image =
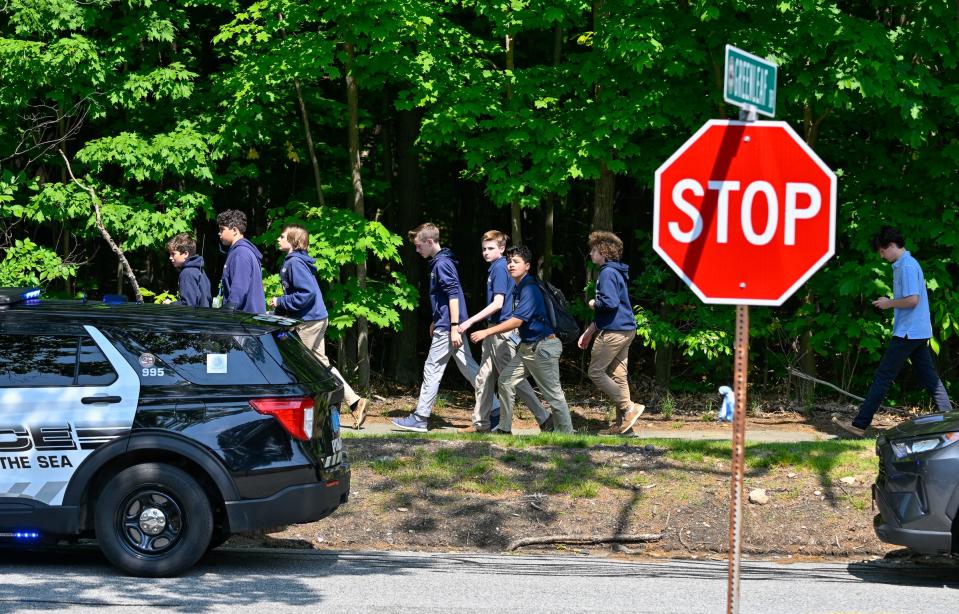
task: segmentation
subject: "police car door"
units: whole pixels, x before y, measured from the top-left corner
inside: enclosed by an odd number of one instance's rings
[[[136,373],[101,332],[90,326],[63,328],[36,321],[29,317],[5,322],[0,332],[0,487],[0,500],[11,497],[54,506],[62,503],[65,490],[74,472],[99,446],[129,433],[138,403],[140,383]]]

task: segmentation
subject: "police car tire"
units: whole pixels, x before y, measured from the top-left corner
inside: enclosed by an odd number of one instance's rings
[[[101,551],[112,564],[131,575],[145,577],[167,577],[177,575],[192,567],[205,553],[213,532],[213,516],[211,504],[202,487],[186,472],[167,464],[149,463],[133,466],[121,471],[105,485],[96,504],[94,521],[97,540]],[[176,540],[169,548],[154,554],[139,553],[129,542],[120,519],[131,497],[146,491],[157,492],[170,499],[177,507],[182,523]]]

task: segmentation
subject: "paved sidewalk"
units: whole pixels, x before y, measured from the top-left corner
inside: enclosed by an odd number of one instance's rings
[[[731,426],[723,430],[645,429],[640,427],[634,430],[634,437],[644,439],[722,440],[731,440]],[[747,427],[746,436],[747,442],[766,443],[788,443],[831,440],[836,439],[835,435],[820,432],[765,430],[750,430]],[[350,420],[346,418],[343,431],[355,436],[370,435],[383,435],[409,433],[387,423],[377,422],[365,424],[360,431],[356,431],[349,426]],[[539,435],[539,429],[514,429],[514,435]],[[431,433],[454,433],[459,430],[453,426],[430,429]]]

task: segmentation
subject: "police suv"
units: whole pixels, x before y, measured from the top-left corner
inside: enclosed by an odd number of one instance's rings
[[[127,573],[143,576],[169,576],[181,573],[234,533],[317,520],[327,516],[348,499],[350,471],[342,446],[338,408],[343,396],[341,385],[295,336],[291,319],[168,305],[116,304],[38,300],[39,292],[0,288],[0,543],[54,543],[58,540],[94,535],[106,558]]]

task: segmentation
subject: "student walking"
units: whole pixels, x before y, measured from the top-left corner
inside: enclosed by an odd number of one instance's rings
[[[266,307],[261,271],[262,255],[256,247],[244,237],[248,225],[245,214],[237,210],[227,210],[217,215],[216,219],[219,229],[219,239],[222,245],[228,248],[227,256],[221,281],[221,290],[223,307],[254,314],[264,314]]]
[[[490,433],[511,434],[512,418],[517,386],[531,374],[551,408],[556,431],[567,433],[573,433],[570,413],[560,381],[559,360],[562,353],[562,345],[550,323],[543,294],[533,278],[529,273],[533,254],[526,246],[512,246],[506,252],[509,274],[516,284],[512,294],[512,313],[509,319],[485,330],[474,332],[470,338],[475,342],[480,342],[490,336],[518,329],[521,340],[516,353],[499,375],[498,385],[501,407],[500,424]]]
[[[915,372],[921,384],[932,396],[938,410],[946,411],[952,408],[947,392],[936,371],[929,348],[932,329],[926,285],[921,266],[905,247],[905,239],[897,229],[884,225],[873,239],[872,245],[881,258],[892,264],[893,274],[893,298],[880,297],[871,303],[881,310],[894,309],[893,335],[885,351],[868,392],[859,409],[857,416],[850,422],[833,417],[833,422],[848,436],[863,437],[881,403],[885,398],[889,388],[907,360],[911,360]]]
[[[168,241],[166,245],[170,261],[179,272],[178,281],[178,289],[179,299],[174,303],[187,306],[209,308],[212,302],[211,283],[205,271],[203,257],[197,254],[196,240],[189,233],[180,233]]]
[[[315,259],[308,255],[309,233],[303,226],[291,224],[283,228],[277,240],[278,249],[286,254],[280,272],[283,296],[271,298],[270,303],[277,314],[303,320],[296,328],[299,338],[324,366],[330,369],[343,386],[344,398],[353,416],[354,428],[359,429],[365,421],[367,400],[359,396],[330,362],[325,353],[325,333],[328,327],[328,313],[316,277]]]
[[[480,361],[475,386],[477,398],[471,426],[461,431],[466,432],[487,432],[499,422],[499,402],[497,398],[497,384],[499,375],[514,356],[520,338],[514,330],[491,335],[482,340]],[[475,324],[486,319],[489,326],[494,326],[509,319],[512,313],[512,293],[515,283],[509,275],[504,255],[509,236],[497,230],[490,230],[483,235],[481,241],[482,257],[489,264],[486,297],[487,307],[460,324],[459,331],[464,334]],[[523,402],[530,408],[543,431],[552,431],[554,427],[551,414],[539,402],[531,385],[524,379],[517,386],[516,392]]]
[[[589,234],[588,243],[591,261],[599,267],[595,298],[589,301],[589,307],[595,311],[595,319],[578,339],[578,346],[585,351],[598,329],[598,334],[593,344],[588,374],[593,383],[616,404],[615,415],[611,425],[600,434],[624,434],[630,431],[646,407],[631,401],[628,379],[628,350],[636,335],[636,324],[628,294],[628,265],[621,262],[623,243],[615,234],[605,231],[596,231]]]
[[[474,389],[478,367],[458,328],[461,322],[468,317],[465,299],[460,282],[456,259],[452,251],[441,247],[439,229],[431,223],[425,223],[408,232],[408,237],[413,243],[418,254],[430,262],[429,293],[432,311],[432,322],[430,326],[431,345],[424,368],[423,379],[417,405],[413,413],[406,417],[392,420],[393,424],[401,429],[418,432],[428,432],[427,423],[437,396],[440,383],[450,357],[454,359],[460,371]]]

